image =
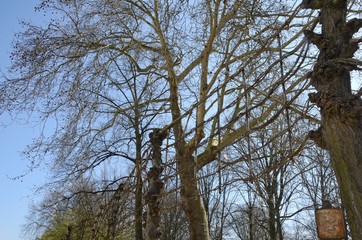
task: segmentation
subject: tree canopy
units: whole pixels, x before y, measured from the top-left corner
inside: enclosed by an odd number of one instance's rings
[[[40,123],[52,122],[52,129],[47,129],[26,151],[32,160],[51,159],[50,167],[55,179],[50,185],[49,201],[42,207],[63,206],[45,219],[45,226],[35,227],[43,232],[42,238],[59,231],[64,239],[74,239],[82,231],[84,240],[91,232],[94,239],[124,239],[134,235],[136,239],[161,239],[162,235],[180,239],[227,239],[227,234],[242,239],[287,239],[284,227],[287,220],[304,211],[316,208],[327,198],[340,205],[338,191],[331,185],[331,192],[326,192],[325,184],[312,185],[310,171],[321,169],[320,179],[334,178],[332,166],[336,173],[352,237],[362,236],[358,227],[358,205],[353,203],[361,194],[357,172],[347,179],[345,174],[353,168],[358,169],[360,141],[360,94],[353,93],[349,72],[358,69],[359,61],[353,58],[360,40],[352,38],[362,25],[360,20],[353,17],[360,12],[358,1],[312,0],[292,3],[288,1],[198,0],[193,1],[151,0],[142,1],[132,0],[117,1],[111,0],[42,0],[36,10],[51,14],[48,23],[40,26],[23,21],[24,31],[17,33],[13,46],[11,70],[0,84],[0,111],[37,113]],[[305,169],[304,161],[308,161],[316,151],[311,145],[310,138],[331,153],[331,167],[323,157]],[[187,222],[188,231],[174,232],[176,227],[164,219],[173,219],[177,222]],[[309,196],[311,206],[300,203],[301,191]],[[346,106],[357,110],[344,121]],[[344,156],[354,153],[351,166],[346,166]],[[166,204],[175,199],[173,216]],[[45,215],[36,210],[40,217],[31,221],[36,225]],[[243,233],[241,226],[242,221],[249,222]],[[353,147],[347,149],[342,139],[348,139],[348,145]],[[121,222],[131,222],[135,227],[126,226]],[[320,124],[323,128],[309,132]],[[328,102],[329,96],[339,101]],[[83,209],[85,203],[90,205],[90,209]],[[352,196],[346,193],[355,188]],[[308,95],[314,89],[319,93]],[[73,218],[74,211],[81,212]],[[127,215],[117,215],[121,210]],[[132,205],[126,211],[126,203]],[[87,221],[90,216],[97,220]]]

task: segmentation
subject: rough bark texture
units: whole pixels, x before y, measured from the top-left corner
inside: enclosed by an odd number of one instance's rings
[[[139,103],[136,101],[137,110],[135,110],[135,117],[134,122],[135,120],[134,128],[135,132],[136,158],[136,169],[135,204],[135,240],[143,240],[143,201],[142,203],[143,197],[143,190],[142,167],[142,154],[141,156],[142,148],[142,137],[140,129],[141,124],[140,123],[141,114],[138,110]]]
[[[361,173],[362,161],[362,102],[359,95],[354,95],[351,90],[351,86],[350,71],[357,69],[357,61],[352,58],[358,47],[359,40],[352,40],[353,35],[362,27],[362,20],[358,19],[346,20],[347,4],[346,0],[333,0],[317,1],[309,0],[304,2],[305,8],[321,9],[320,17],[320,21],[322,25],[322,34],[316,34],[309,31],[305,32],[306,37],[319,48],[320,52],[318,59],[311,76],[311,82],[318,92],[309,95],[311,101],[315,103],[320,107],[322,122],[320,129],[316,131],[311,132],[310,136],[318,144],[329,151],[333,167],[335,171],[339,184],[342,200],[347,214],[347,218],[351,231],[351,235],[353,239],[362,239],[362,177]]]
[[[136,165],[136,181],[135,202],[135,240],[143,240],[143,217],[142,219],[143,213],[143,206],[142,202],[143,194],[142,190],[143,186],[142,175],[142,167],[141,156],[137,156],[140,155],[138,150],[137,152]]]
[[[156,240],[160,238],[162,234],[160,230],[160,194],[164,185],[160,177],[163,170],[162,164],[162,160],[161,149],[162,142],[166,137],[166,133],[161,131],[161,129],[155,129],[150,135],[150,139],[152,146],[153,153],[152,156],[152,166],[148,172],[148,176],[149,186],[145,198],[148,208],[147,208],[146,231],[146,240]]]
[[[189,226],[190,240],[206,240],[210,239],[209,232],[208,222],[206,212],[200,192],[199,187],[197,176],[197,169],[196,165],[195,160],[190,151],[188,151],[182,156],[178,162],[179,174],[182,185],[181,186],[181,194],[183,201],[183,207],[189,222]]]

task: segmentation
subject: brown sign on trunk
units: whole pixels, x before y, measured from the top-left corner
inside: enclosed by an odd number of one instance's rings
[[[343,213],[341,209],[337,208],[322,208],[316,210],[316,218],[318,233],[318,237],[322,240],[337,240],[346,239],[346,229],[345,227]]]

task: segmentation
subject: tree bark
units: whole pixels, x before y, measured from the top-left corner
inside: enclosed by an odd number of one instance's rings
[[[270,201],[268,201],[268,213],[269,217],[268,221],[269,229],[268,228],[269,236],[270,240],[277,240],[277,236],[276,221],[276,210],[274,205],[275,204]]]
[[[254,219],[253,210],[253,206],[249,206],[248,211],[248,215],[249,231],[249,240],[254,240]]]
[[[310,136],[318,145],[328,150],[339,185],[342,201],[346,210],[347,219],[351,232],[352,239],[362,239],[362,177],[361,173],[362,161],[362,102],[359,95],[352,94],[351,85],[350,71],[357,69],[358,61],[352,58],[358,47],[359,40],[352,39],[353,35],[362,27],[362,20],[358,19],[346,20],[347,6],[347,0],[334,0],[316,1],[310,0],[303,3],[306,8],[321,9],[320,20],[322,27],[322,34],[316,34],[310,31],[306,31],[305,35],[309,40],[317,46],[320,52],[317,62],[311,75],[311,82],[318,92],[309,95],[311,101],[317,104],[320,109],[322,121],[321,126],[317,131],[312,131]]]
[[[141,145],[141,141],[136,141],[136,181],[135,202],[135,240],[143,240],[143,223],[142,225],[143,219],[143,203],[142,205],[143,194],[142,187],[143,189],[142,172],[142,167],[141,150],[142,146]]]
[[[181,119],[181,111],[180,111],[178,82],[174,71],[170,71],[169,75],[170,91],[170,103],[173,122],[172,127],[175,138],[176,160],[181,186],[181,195],[183,202],[183,208],[187,217],[190,237],[190,240],[210,240],[208,222],[206,213],[200,191],[197,177],[197,173],[199,169],[198,161],[194,158],[193,154],[199,141],[203,138],[203,131],[197,130],[196,135],[190,142],[186,143],[184,132]]]
[[[177,161],[179,170],[179,174],[181,183],[181,194],[183,201],[184,205],[183,205],[186,215],[188,219],[189,226],[190,240],[210,240],[208,222],[206,212],[200,192],[197,176],[197,168],[195,160],[190,151],[186,151],[188,153],[180,157],[179,161]]]
[[[155,129],[150,135],[150,139],[152,146],[153,153],[152,156],[152,166],[148,173],[148,179],[149,183],[148,190],[145,197],[145,200],[148,206],[147,211],[146,228],[147,240],[156,240],[160,238],[162,234],[160,227],[160,195],[164,185],[160,177],[163,170],[162,164],[162,160],[161,149],[162,141],[166,138],[167,134],[160,129]]]
[[[140,107],[139,106],[139,102],[137,99],[135,102],[135,108],[134,115],[135,113],[134,122],[135,140],[136,154],[135,169],[136,169],[135,204],[135,240],[144,240],[143,231],[143,190],[142,167],[142,133],[140,127],[141,125],[140,120],[142,115],[139,111]]]

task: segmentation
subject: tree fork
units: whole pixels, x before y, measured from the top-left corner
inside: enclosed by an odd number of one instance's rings
[[[322,27],[322,34],[317,34],[306,30],[305,35],[312,43],[316,44],[320,51],[318,59],[311,76],[311,82],[317,91],[309,95],[310,101],[316,103],[320,109],[321,115],[321,126],[318,130],[310,132],[310,136],[320,147],[325,148],[329,151],[332,165],[336,174],[339,185],[342,201],[346,211],[348,221],[353,239],[362,239],[362,178],[360,172],[362,165],[362,101],[359,95],[352,94],[351,84],[350,71],[357,69],[358,61],[352,58],[358,47],[359,39],[352,39],[353,35],[362,27],[362,19],[353,19],[347,22],[346,18],[347,12],[347,0],[304,0],[303,3],[304,8],[315,9],[321,9],[320,20]]]

